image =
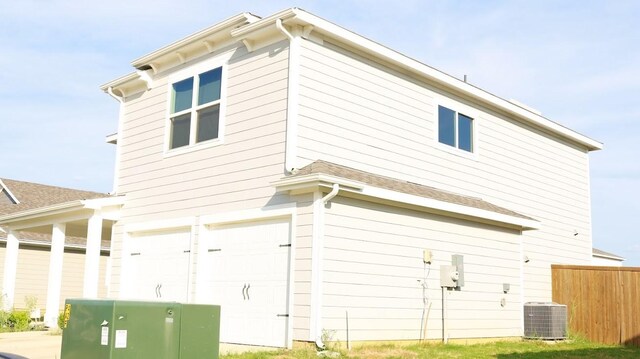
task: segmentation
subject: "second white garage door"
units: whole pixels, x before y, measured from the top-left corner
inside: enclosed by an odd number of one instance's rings
[[[196,302],[201,303],[218,304],[222,306],[220,340],[224,342],[281,347],[287,347],[289,266],[290,258],[290,224],[288,220],[272,220],[214,227],[200,240],[196,292]]]

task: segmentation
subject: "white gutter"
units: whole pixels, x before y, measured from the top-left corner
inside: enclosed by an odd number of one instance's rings
[[[0,224],[17,220],[27,220],[35,217],[39,217],[45,214],[51,215],[69,211],[82,209],[95,210],[104,207],[124,204],[125,196],[116,196],[114,197],[107,197],[84,200],[78,200],[56,204],[44,207],[35,208],[0,216]]]
[[[24,220],[36,217],[47,212],[55,212],[66,211],[72,209],[80,209],[84,208],[83,200],[77,200],[75,201],[67,202],[59,204],[27,210],[23,211],[0,216],[0,223],[11,221],[17,219]]]
[[[293,34],[286,30],[282,23],[282,19],[278,18],[276,21],[276,27],[289,39],[290,45],[289,50],[287,100],[287,114],[286,133],[285,156],[285,173],[290,173],[297,169],[297,124],[298,110],[299,64],[300,42],[300,35],[296,30]]]

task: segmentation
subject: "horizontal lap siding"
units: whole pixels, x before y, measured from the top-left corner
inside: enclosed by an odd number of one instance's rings
[[[242,49],[236,49],[228,65],[226,88],[226,112],[223,144],[173,156],[164,156],[164,147],[168,83],[165,76],[154,81],[154,88],[126,103],[121,147],[120,184],[119,192],[127,194],[128,201],[123,210],[123,222],[136,222],[175,217],[177,213],[196,215],[246,208],[244,201],[266,204],[276,191],[268,183],[283,176],[283,164],[286,121],[286,98],[288,51],[274,51],[281,49],[283,42],[252,53],[247,53]]]
[[[294,289],[293,330],[293,339],[304,341],[309,340],[310,326],[311,298],[311,263],[312,243],[313,221],[313,194],[301,195],[296,197],[297,205],[297,220],[295,252],[292,254],[295,268],[293,281]]]
[[[537,219],[541,222],[542,229],[523,233],[524,253],[532,259],[525,267],[525,300],[546,301],[551,300],[550,263],[589,264],[591,257],[591,234],[588,155],[585,151],[544,132],[473,103],[465,102],[432,86],[327,42],[322,45],[304,40],[301,63],[300,110],[298,137],[299,157],[302,165],[321,159],[367,171],[477,197]],[[466,108],[473,108],[477,133],[475,158],[456,155],[437,142],[436,124],[438,97],[446,97]]]
[[[26,309],[26,297],[33,297],[37,298],[36,307],[41,308],[43,316],[46,306],[49,274],[50,252],[50,247],[22,247],[19,249],[14,302],[15,308]],[[77,298],[82,297],[83,289],[85,257],[84,250],[65,250],[63,259],[62,280],[60,295],[60,310],[64,305],[64,301],[69,298]],[[106,295],[105,279],[107,255],[101,255],[99,269],[98,296],[102,298]],[[2,247],[0,255],[4,255]]]
[[[350,340],[400,340],[419,339],[423,312],[423,291],[419,280],[427,279],[426,299],[428,312],[427,339],[441,338],[441,312],[440,265],[451,265],[451,254],[464,255],[464,274],[465,284],[461,291],[448,292],[449,327],[451,338],[474,337],[520,336],[520,285],[519,278],[520,262],[518,258],[521,237],[517,232],[484,225],[351,199],[336,197],[326,211],[323,262],[323,328],[335,332],[336,340],[346,340],[345,326],[348,314]],[[433,263],[429,266],[422,262],[424,248],[433,252]],[[511,288],[508,294],[503,294],[503,283],[509,283]],[[505,307],[499,305],[503,297],[507,303]]]
[[[227,68],[225,107],[224,127],[219,130],[225,135],[222,143],[216,146],[203,148],[177,155],[166,156],[164,152],[169,83],[167,78],[172,74],[160,74],[154,81],[153,88],[139,95],[129,98],[125,104],[120,149],[119,193],[127,194],[127,202],[121,211],[122,217],[114,228],[111,297],[118,297],[122,271],[121,251],[124,228],[127,224],[216,214],[280,204],[289,201],[288,195],[278,194],[270,183],[284,176],[284,159],[286,128],[288,53],[288,42],[282,42],[248,53],[243,47],[225,50],[233,52]],[[182,67],[187,70],[189,64]]]

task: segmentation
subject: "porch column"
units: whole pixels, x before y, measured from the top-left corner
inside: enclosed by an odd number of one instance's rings
[[[99,267],[103,217],[99,211],[95,211],[93,215],[89,218],[88,223],[87,237],[85,259],[84,275],[83,298],[98,298]]]
[[[44,319],[45,325],[51,328],[57,328],[57,321],[59,313],[62,278],[64,250],[66,224],[62,223],[53,224],[52,238],[51,245],[47,295],[46,308]]]
[[[7,233],[7,241],[5,254],[3,278],[2,298],[0,298],[0,302],[4,310],[10,310],[13,308],[15,296],[15,288],[17,269],[19,243],[15,233],[10,230]]]

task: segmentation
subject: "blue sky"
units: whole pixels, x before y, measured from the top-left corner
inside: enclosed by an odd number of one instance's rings
[[[591,176],[594,246],[627,257],[626,265],[640,266],[640,235],[636,234],[635,221],[640,219],[640,162],[636,150],[640,139],[640,1],[437,1],[417,0],[395,1],[216,1],[114,0],[98,2],[76,0],[2,1],[0,7],[0,95],[2,139],[0,143],[1,177],[106,192],[111,191],[115,146],[104,143],[105,136],[116,131],[118,104],[98,89],[99,85],[132,71],[131,60],[238,13],[247,11],[264,17],[288,7],[297,6],[457,77],[468,75],[469,82],[501,97],[515,99],[539,110],[547,117],[605,144],[605,149],[591,154]]]

